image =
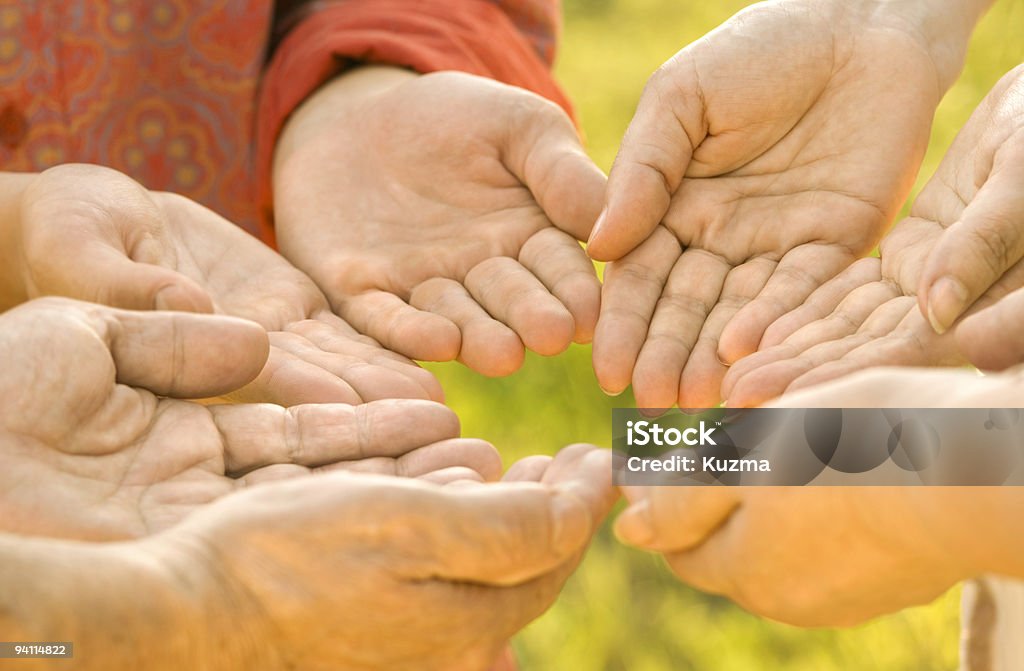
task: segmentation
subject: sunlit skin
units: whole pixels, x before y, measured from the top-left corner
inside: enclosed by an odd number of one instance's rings
[[[62,165],[37,175],[0,173],[0,234],[5,258],[0,273],[0,304],[7,307],[38,296],[58,295],[130,309],[167,309],[227,314],[253,320],[270,331],[271,353],[264,370],[254,381],[233,395],[232,400],[270,402],[288,405],[312,402],[354,403],[392,397],[441,400],[442,392],[434,377],[405,358],[388,351],[369,338],[360,335],[330,311],[327,301],[311,280],[276,253],[209,209],[176,194],[149,191],[123,174],[95,165]]]
[[[906,607],[929,602],[961,580],[991,573],[1024,579],[1024,535],[1020,534],[1019,512],[1024,504],[1020,487],[676,487],[625,487],[630,506],[616,521],[616,533],[625,543],[664,554],[676,576],[701,590],[729,597],[754,614],[801,626],[850,626]],[[880,368],[785,396],[776,407],[1018,407],[1024,398],[1024,377],[1021,370],[985,378],[968,371]]]
[[[600,289],[594,269],[578,242],[589,235],[600,206],[606,178],[584,152],[571,121],[556,105],[522,89],[462,73],[444,72],[421,76],[396,68],[366,67],[341,76],[313,95],[291,118],[278,145],[274,168],[275,215],[281,252],[316,281],[338,313],[359,330],[398,352],[415,359],[438,361],[457,359],[485,375],[506,375],[520,368],[526,348],[544,355],[556,355],[574,342],[590,342],[598,315]]]
[[[230,393],[260,374],[270,349],[266,332],[258,324],[231,317],[174,312],[121,310],[64,299],[50,298],[32,301],[0,315],[0,462],[0,530],[27,534],[92,539],[134,538],[169,528],[224,495],[260,483],[338,469],[448,481],[456,479],[497,480],[502,466],[496,449],[481,440],[458,439],[459,423],[453,412],[438,403],[418,400],[384,400],[356,406],[337,404],[305,405],[287,409],[271,404],[202,405],[177,399]]]
[[[912,184],[927,145],[931,120],[938,102],[958,73],[969,32],[987,1],[950,4],[776,0],[749,7],[669,60],[649,79],[611,171],[604,211],[588,243],[592,258],[613,262],[606,268],[601,317],[594,338],[594,367],[603,390],[616,395],[631,384],[641,407],[713,407],[721,401],[720,386],[729,365],[759,349],[766,328],[873,247],[897,213]]]
[[[551,459],[532,459],[497,483],[456,482],[446,486],[414,480],[336,473],[254,487],[205,507],[181,525],[140,542],[98,545],[61,543],[0,536],[0,578],[7,587],[0,597],[0,629],[17,640],[75,640],[76,668],[217,669],[421,669],[427,671],[483,671],[491,666],[509,637],[551,606],[615,498],[610,481],[610,452],[576,444]]]
[[[1024,286],[1024,268],[1017,245],[1024,230],[1024,196],[1019,185],[1024,182],[1024,68],[1017,68],[1002,78],[977,109],[957,137],[937,171],[915,202],[910,217],[899,223],[880,244],[880,258],[862,259],[811,295],[806,303],[773,324],[766,332],[761,351],[734,364],[724,379],[722,394],[732,406],[756,405],[781,394],[877,365],[963,365],[970,362],[986,369],[1003,369],[1024,359],[1024,342],[1021,338],[1021,294],[1008,295]],[[964,321],[956,336],[946,328],[960,313],[922,297],[921,288],[936,287],[929,279],[952,273],[979,298],[968,307],[976,316]]]

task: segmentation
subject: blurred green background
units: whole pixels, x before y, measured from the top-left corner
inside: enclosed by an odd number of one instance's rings
[[[797,671],[954,670],[957,658],[959,590],[953,590],[929,606],[911,609],[850,630],[802,630],[754,618],[723,599],[705,596],[676,582],[659,559],[617,545],[606,524],[558,603],[516,639],[515,645],[525,671],[650,671],[685,670],[746,671],[777,668]],[[565,30],[556,73],[576,104],[591,155],[607,172],[647,77],[677,50],[706,33],[748,3],[731,0],[564,0]],[[503,451],[507,465],[522,455],[553,452],[572,441],[610,445],[610,408],[634,403],[629,393],[610,399],[599,390],[591,368],[589,347],[576,346],[554,359],[529,356],[523,370],[508,378],[491,381],[455,364],[431,365],[446,388],[449,403],[463,419],[464,435],[489,439]],[[999,0],[975,33],[965,71],[938,110],[930,149],[914,193],[924,185],[962,124],[999,77],[1024,59],[1024,1]]]

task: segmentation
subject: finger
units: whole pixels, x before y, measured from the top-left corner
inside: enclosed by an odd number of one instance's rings
[[[586,503],[595,526],[606,516],[618,495],[611,482],[612,454],[610,450],[597,448],[593,445],[580,443],[562,448],[556,455],[542,477],[541,483],[569,493]]]
[[[687,550],[701,544],[723,524],[740,504],[740,497],[736,488],[728,487],[680,487],[648,487],[641,494],[641,498],[628,507],[616,520],[615,533],[622,542],[645,549],[661,552],[675,552]]]
[[[645,88],[609,175],[605,205],[587,245],[588,254],[594,259],[608,261],[620,259],[646,239],[659,224],[667,211],[672,195],[677,191],[690,162],[694,148],[703,138],[690,135],[684,123],[702,119],[700,95],[680,95],[680,92],[698,91],[697,86],[689,87],[687,81],[670,83],[663,69],[653,75]],[[697,129],[699,123],[690,125]]]
[[[476,301],[494,318],[507,325],[519,336],[526,347],[544,356],[552,356],[564,351],[571,343],[576,328],[571,314],[544,286],[539,280],[516,260],[506,257],[494,257],[478,264],[467,273],[464,282],[466,288]]]
[[[550,572],[582,551],[594,530],[594,523],[587,505],[572,495],[538,483],[495,483],[486,487],[442,489],[443,499],[433,512],[431,521],[422,526],[431,537],[432,556],[415,569],[409,577],[415,579],[439,579],[503,586],[518,585]],[[445,520],[439,525],[436,519]]]
[[[808,244],[796,248],[786,254],[781,260],[762,291],[738,311],[722,332],[718,352],[720,360],[727,364],[733,364],[743,357],[757,351],[766,330],[771,324],[802,304],[815,290],[834,277],[853,262],[854,256],[846,249],[840,246],[820,244]]]
[[[46,278],[39,282],[37,289],[41,294],[59,295],[130,310],[161,310],[203,313],[213,313],[214,307],[212,299],[206,291],[191,279],[169,268],[132,261],[124,252],[101,242],[90,241],[84,245],[77,245],[72,249],[64,249],[64,243],[51,250],[45,271],[34,273],[35,277]]]
[[[682,374],[679,389],[678,403],[681,408],[715,408],[721,401],[721,386],[727,368],[718,357],[718,346],[722,331],[737,312],[762,290],[777,265],[768,259],[753,259],[731,270],[725,280],[720,299],[706,319]]]
[[[953,338],[941,336],[933,331],[918,310],[911,309],[895,330],[888,335],[868,342],[850,351],[840,358],[817,366],[797,378],[787,387],[787,391],[795,391],[878,366],[946,366],[951,367],[964,365],[965,361],[958,351]]]
[[[287,407],[312,403],[340,403],[356,405],[363,402],[361,396],[344,380],[320,366],[305,360],[280,347],[281,339],[278,333],[269,334],[271,342],[269,357],[259,374],[252,382],[224,397],[235,403],[269,403]]]
[[[733,402],[733,393],[740,379],[761,367],[780,361],[796,358],[802,353],[820,344],[844,339],[857,333],[864,324],[880,306],[901,297],[900,289],[887,282],[872,282],[856,288],[837,305],[833,311],[823,318],[812,322],[796,331],[782,343],[744,358],[731,367],[723,381],[723,396]]]
[[[761,349],[766,349],[782,343],[798,330],[833,313],[838,306],[850,295],[861,286],[882,280],[881,262],[878,258],[868,257],[857,261],[846,270],[814,291],[805,302],[767,327],[760,345]]]
[[[379,346],[371,347],[357,343],[344,343],[344,336],[332,338],[324,334],[319,334],[318,341],[341,351],[326,349],[300,334],[312,330],[299,327],[298,332],[273,332],[269,334],[272,346],[291,355],[308,366],[319,370],[333,378],[339,388],[346,387],[350,390],[349,399],[318,397],[309,389],[306,402],[343,402],[348,403],[395,398],[429,399],[428,392],[418,378],[417,372],[427,373],[411,362],[400,363],[378,353],[384,351]]]
[[[40,236],[27,235],[25,252],[31,261],[31,279],[38,294],[65,296],[125,309],[148,310],[173,310],[207,313],[214,312],[210,295],[194,281],[161,264],[173,264],[173,245],[163,237],[167,223],[160,209],[142,186],[124,175],[98,166],[66,165],[42,173],[26,191],[24,220],[39,223]],[[100,180],[115,209],[107,209],[95,200],[96,194],[89,188]],[[60,223],[60,235],[45,235],[56,220]],[[135,262],[139,258],[153,263]]]
[[[459,361],[481,374],[494,377],[508,375],[519,369],[524,361],[525,353],[523,343],[512,329],[491,317],[459,282],[445,278],[433,278],[418,285],[411,294],[410,303],[416,308],[445,317],[457,326],[461,333],[461,346],[458,356]]]
[[[519,262],[540,280],[555,298],[561,302],[573,317],[575,328],[574,341],[578,343],[589,343],[593,338],[599,312],[601,288],[593,264],[577,241],[565,233],[552,228],[546,228],[531,237],[522,248],[519,255]]]
[[[553,460],[552,456],[544,455],[534,455],[519,460],[512,465],[502,478],[503,481],[510,482],[540,482]]]
[[[682,251],[675,236],[663,228],[658,228],[648,240],[622,260],[608,265],[605,270],[600,317],[595,332],[592,355],[594,367],[600,387],[608,394],[616,395],[624,391],[630,383],[638,356],[647,337],[650,324],[658,302],[662,295],[668,278]]]
[[[458,466],[454,466],[416,476],[417,479],[439,485],[447,485],[455,483],[459,483],[476,482],[481,484],[485,481],[484,477],[474,470],[467,467]]]
[[[1016,142],[1012,140],[1003,145],[997,154],[988,178],[964,210],[959,220],[941,235],[931,252],[918,288],[921,310],[937,333],[943,333],[990,287],[1024,256],[1024,171],[1024,139]]]
[[[731,266],[722,258],[701,250],[687,248],[673,268],[658,302],[644,343],[638,356],[632,379],[638,408],[669,408],[675,405],[684,368],[707,318],[718,301]]]
[[[304,405],[286,409],[271,405],[231,405],[209,406],[209,411],[223,441],[226,472],[236,474],[272,464],[296,464],[313,467],[344,461],[353,461],[377,457],[398,457],[420,447],[457,437],[459,432],[458,420],[452,411],[442,405],[426,401],[406,400],[375,401],[358,406],[340,405]]]
[[[269,347],[266,331],[255,323],[227,316],[199,315],[180,312],[138,312],[86,305],[86,313],[95,330],[108,345],[115,364],[118,383],[147,389],[160,395],[182,398],[198,398],[226,394],[243,386],[256,378],[267,360]]]
[[[710,594],[733,596],[733,590],[736,560],[740,557],[733,553],[733,529],[739,526],[731,518],[724,521],[717,530],[706,538],[703,543],[685,551],[667,554],[666,559],[670,568],[680,580],[698,590]],[[735,511],[735,516],[742,515],[742,511]]]
[[[370,337],[360,334],[342,319],[328,310],[324,310],[308,319],[290,324],[284,328],[286,332],[298,334],[323,351],[355,358],[372,364],[375,370],[385,368],[417,383],[425,393],[426,398],[439,402],[444,402],[444,393],[440,383],[434,375],[406,357],[385,348]],[[381,385],[381,389],[374,383],[376,376],[369,377],[364,381],[359,371],[355,374],[352,381],[354,386],[366,400],[377,400],[391,396],[386,391],[391,385]],[[408,397],[421,397],[410,390]]]
[[[545,101],[542,107],[533,112],[516,116],[520,122],[508,135],[512,145],[506,155],[506,165],[531,192],[538,203],[555,226],[579,240],[587,240],[598,216],[606,185],[606,177],[585,152],[573,124],[561,109]]]
[[[1006,296],[994,305],[968,317],[956,328],[956,340],[959,348],[973,365],[984,370],[1002,370],[1024,361],[1024,288]]]
[[[502,469],[501,457],[494,446],[484,441],[476,439],[453,438],[414,449],[395,458],[381,456],[342,462],[325,466],[324,470],[342,470],[410,478],[418,478],[434,472],[452,468],[462,468],[471,470],[480,481],[496,481],[501,477]]]
[[[736,384],[730,396],[730,406],[741,407],[753,407],[779,396],[790,387],[795,380],[818,368],[840,360],[849,353],[863,346],[872,344],[892,334],[913,308],[913,297],[901,297],[885,303],[877,308],[855,333],[835,340],[825,341],[807,349],[793,358],[764,366],[746,376]]]
[[[450,361],[458,357],[461,337],[457,326],[444,317],[415,309],[393,294],[381,291],[369,291],[358,295],[346,298],[339,302],[339,314],[359,331],[370,336],[387,348],[414,359],[428,361]]]

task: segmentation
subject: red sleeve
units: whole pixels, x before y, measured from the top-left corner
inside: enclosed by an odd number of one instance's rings
[[[292,28],[276,49],[262,80],[257,123],[257,167],[260,184],[260,204],[265,215],[264,238],[272,242],[271,163],[277,138],[289,114],[320,85],[353,63],[378,63],[407,67],[422,73],[443,70],[457,70],[484,76],[533,91],[557,103],[572,115],[570,102],[552,78],[547,62],[499,6],[487,0],[350,0],[322,7]]]

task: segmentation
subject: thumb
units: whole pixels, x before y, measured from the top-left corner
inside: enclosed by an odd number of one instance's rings
[[[585,548],[594,530],[594,522],[586,504],[573,494],[534,483],[500,483],[472,489],[445,489],[444,524],[433,524],[433,555],[421,568],[436,577],[455,582],[472,582],[496,586],[510,586],[522,584],[551,572],[572,559]]]
[[[56,295],[128,309],[162,309],[202,312],[213,312],[213,304],[209,295],[192,280],[159,263],[173,259],[173,244],[168,238],[166,217],[151,195],[141,184],[118,172],[97,166],[64,165],[42,172],[23,196],[23,230],[30,296]]]
[[[963,212],[959,220],[944,232],[929,255],[918,289],[919,307],[937,333],[943,333],[983,294],[1024,256],[1024,171],[1024,134],[1018,133],[1019,140],[1012,144],[1004,145],[996,157],[990,175]]]
[[[266,331],[258,324],[237,318],[217,315],[199,315],[180,312],[139,312],[106,308],[98,308],[90,313],[92,326],[108,346],[117,371],[117,381],[123,384],[147,389],[159,395],[183,398],[203,398],[227,394],[247,384],[259,374],[268,357],[269,343]]]
[[[130,310],[171,310],[189,312],[210,313],[214,311],[213,300],[201,286],[191,279],[169,268],[131,260],[124,252],[101,241],[88,243],[72,254],[55,253],[45,272],[37,274],[36,291],[42,294],[59,295]]]
[[[956,329],[955,336],[959,349],[972,364],[982,370],[1002,370],[1024,362],[1024,289],[1018,289],[993,305],[967,317]]]
[[[588,254],[598,261],[612,261],[622,257],[646,239],[659,224],[667,211],[672,197],[679,187],[689,165],[696,142],[692,140],[684,125],[690,118],[701,119],[704,113],[680,100],[679,90],[699,90],[696,86],[688,87],[687,81],[670,83],[669,77],[676,77],[682,68],[674,68],[670,75],[666,69],[659,70],[649,81],[641,97],[635,114],[627,130],[609,176],[604,209],[599,217],[588,243]],[[693,99],[698,102],[701,97],[694,93]]]
[[[585,152],[575,129],[566,114],[554,104],[547,101],[539,101],[536,108],[523,107],[516,120],[522,128],[508,135],[510,144],[507,167],[531,192],[538,204],[556,227],[582,241],[590,235],[598,215],[606,184],[606,177]]]

